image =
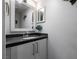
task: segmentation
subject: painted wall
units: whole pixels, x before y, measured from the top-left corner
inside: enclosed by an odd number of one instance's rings
[[[48,57],[49,55],[48,59],[76,59],[77,57],[76,58],[77,54],[77,45],[76,47],[77,41],[77,8],[76,3],[73,5],[72,6],[69,2],[61,0],[47,0],[46,15],[46,23],[40,25],[44,26],[43,27],[43,31],[41,32],[47,32],[48,34],[48,38],[49,36],[48,41]]]

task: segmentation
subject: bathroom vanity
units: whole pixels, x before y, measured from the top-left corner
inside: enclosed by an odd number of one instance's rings
[[[7,59],[47,59],[47,45],[48,35],[43,33],[31,33],[31,35],[30,33],[28,37],[25,36],[24,38],[23,34],[18,34],[14,35],[16,34],[12,35],[8,35],[6,36],[7,40],[6,45],[6,50],[7,52],[6,53],[7,57],[6,55]]]
[[[41,14],[39,13],[40,18],[38,16],[38,10],[39,10],[38,6],[39,2],[34,0],[5,0],[5,26],[6,42],[6,59],[47,59],[47,45],[48,35],[43,33],[36,33],[36,30],[37,22],[40,22],[43,21],[44,17],[40,15],[42,15],[42,12]],[[21,33],[26,33],[29,32],[31,32],[27,34],[23,34]],[[44,7],[43,10],[41,9],[43,13],[44,11]],[[41,20],[37,21],[39,19],[38,18]]]

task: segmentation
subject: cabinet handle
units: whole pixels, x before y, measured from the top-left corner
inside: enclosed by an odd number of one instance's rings
[[[38,42],[36,42],[37,47],[36,52],[36,53],[40,53],[38,51]]]
[[[32,55],[34,56],[35,54],[35,45],[33,44],[32,43],[33,47],[33,51]]]
[[[6,10],[8,16],[9,14],[9,5],[6,1],[5,5],[6,3]]]

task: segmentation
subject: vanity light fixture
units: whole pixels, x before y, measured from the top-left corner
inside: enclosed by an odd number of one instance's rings
[[[22,3],[24,1],[22,0],[15,0],[19,3]]]

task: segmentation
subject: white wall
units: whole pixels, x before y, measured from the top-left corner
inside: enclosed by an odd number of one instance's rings
[[[76,43],[77,39],[77,18],[76,20],[77,16],[77,8],[76,3],[73,5],[72,5],[68,2],[61,0],[49,0],[47,1],[46,16],[46,23],[41,25],[43,25],[43,32],[47,32],[49,36],[47,37],[49,37],[48,40],[48,53],[49,57],[47,58],[52,59],[76,59],[77,57],[76,58],[77,54],[76,56],[77,51],[76,53],[77,49],[76,51],[77,47],[76,46],[77,41]]]

